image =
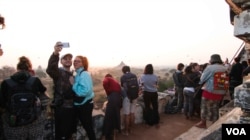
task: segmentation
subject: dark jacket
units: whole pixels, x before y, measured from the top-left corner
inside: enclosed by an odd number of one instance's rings
[[[7,103],[9,100],[11,92],[11,90],[10,86],[9,86],[6,81],[9,79],[5,79],[1,84],[0,101],[0,105],[2,108],[6,108]],[[19,71],[11,76],[10,79],[11,79],[18,83],[23,84],[31,77],[30,73],[26,71]],[[38,97],[45,94],[46,88],[42,83],[39,78],[36,77],[36,78],[32,86],[31,85],[33,93],[35,93]]]
[[[243,68],[242,76],[247,76],[250,72],[250,66],[246,67],[244,70]]]
[[[173,75],[173,78],[175,86],[179,88],[183,88],[184,86],[184,81],[183,72],[177,70]]]
[[[242,64],[238,62],[239,63],[237,63],[233,65],[229,74],[229,80],[232,81],[237,81],[242,82],[243,80],[243,68]]]
[[[63,99],[68,101],[66,102],[64,102],[66,106],[71,105],[73,106],[73,100],[74,94],[75,96],[73,89],[72,91],[72,86],[70,83],[69,79],[72,75],[73,76],[72,72],[69,72],[62,68],[60,68],[58,67],[59,59],[59,55],[56,55],[52,54],[49,59],[48,64],[46,71],[49,76],[53,79],[54,87],[54,100],[59,100]]]
[[[194,88],[198,86],[199,84],[200,77],[199,77],[198,73],[193,72],[185,75],[184,74],[184,79],[185,83],[184,81],[184,87],[194,87]]]

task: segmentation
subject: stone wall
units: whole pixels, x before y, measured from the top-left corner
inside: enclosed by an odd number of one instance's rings
[[[100,139],[102,134],[102,127],[105,113],[107,101],[103,105],[102,109],[94,109],[92,114],[94,123],[94,127],[97,138],[98,139]],[[139,96],[138,100],[137,98],[137,103],[135,113],[135,124],[139,124],[144,123],[143,116],[143,112],[144,104],[142,96]],[[171,97],[172,95],[167,93],[159,92],[158,93],[158,102],[159,106],[158,110],[160,114],[164,112],[166,104]],[[85,131],[81,126],[79,123],[77,130],[76,139],[77,140],[88,139]],[[123,116],[121,112],[121,127],[123,130]],[[122,108],[121,111],[122,113]]]

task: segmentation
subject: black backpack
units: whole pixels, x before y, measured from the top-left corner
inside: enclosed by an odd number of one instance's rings
[[[25,82],[27,83],[22,84],[18,83],[11,79],[9,79],[5,82],[9,85],[10,89],[10,93],[8,102],[7,106],[8,112],[8,122],[10,126],[21,126],[29,124],[36,120],[41,110],[41,103],[38,97],[32,91],[32,86],[35,80],[35,77],[31,77]]]
[[[177,113],[177,109],[176,108],[178,100],[178,98],[174,96],[172,98],[171,96],[171,100],[170,98],[166,104],[165,109],[165,114],[173,114]]]
[[[137,98],[138,98],[139,94],[138,96],[139,90],[139,86],[138,81],[136,75],[131,74],[130,76],[126,77],[125,81],[126,85],[126,87],[127,91],[126,89],[127,96],[131,101]]]

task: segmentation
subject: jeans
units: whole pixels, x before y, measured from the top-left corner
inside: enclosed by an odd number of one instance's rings
[[[178,99],[177,104],[177,110],[181,110],[183,107],[183,98],[184,100],[183,91],[183,87],[176,87],[176,91]]]
[[[193,115],[194,109],[194,92],[188,91],[189,90],[184,90],[183,95],[184,93],[184,114],[190,117],[194,116]]]

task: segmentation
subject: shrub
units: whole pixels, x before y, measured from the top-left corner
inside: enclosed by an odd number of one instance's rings
[[[174,87],[174,83],[172,79],[162,78],[164,79],[159,79],[158,87],[158,91],[161,92],[162,92],[167,89],[172,88]]]

